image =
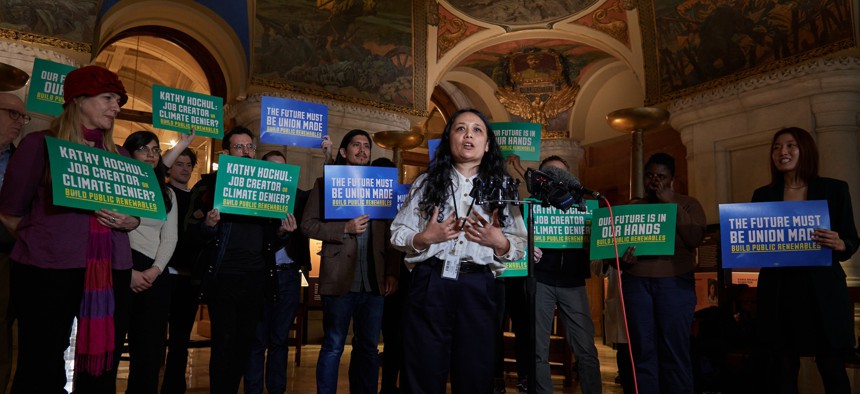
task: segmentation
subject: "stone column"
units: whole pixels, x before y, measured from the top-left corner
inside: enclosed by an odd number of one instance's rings
[[[860,223],[860,159],[858,159],[858,150],[860,139],[860,125],[858,125],[858,112],[860,112],[860,91],[846,91],[820,94],[811,97],[812,110],[815,118],[815,131],[820,157],[820,175],[847,181],[851,193],[855,224]],[[848,287],[854,287],[860,286],[860,259],[855,255],[851,260],[842,263],[847,275]]]
[[[579,171],[579,164],[584,154],[584,150],[578,141],[570,139],[551,139],[549,140],[541,140],[541,159],[555,155],[560,157],[567,161],[570,168],[570,172],[578,177]]]

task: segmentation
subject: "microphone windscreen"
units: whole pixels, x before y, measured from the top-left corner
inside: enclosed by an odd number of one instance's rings
[[[540,169],[552,177],[556,180],[566,185],[568,188],[573,189],[581,187],[579,180],[575,176],[564,170],[557,167],[550,166],[546,166]]]

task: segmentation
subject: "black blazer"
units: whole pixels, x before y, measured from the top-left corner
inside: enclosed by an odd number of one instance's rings
[[[822,314],[821,319],[827,341],[832,348],[839,349],[852,348],[854,343],[853,330],[853,309],[847,290],[846,275],[839,261],[848,260],[856,251],[860,243],[854,221],[850,195],[847,183],[841,180],[819,177],[808,182],[807,200],[827,200],[832,230],[838,232],[847,249],[842,252],[834,252],[831,266],[823,267],[797,267],[765,268],[761,269],[758,284],[758,316],[761,338],[765,341],[776,336],[770,334],[778,332],[783,324],[779,320],[781,292],[797,290],[784,288],[781,284],[785,276],[801,274],[809,277],[812,284],[812,294]],[[754,192],[752,202],[784,201],[784,185],[763,186]]]

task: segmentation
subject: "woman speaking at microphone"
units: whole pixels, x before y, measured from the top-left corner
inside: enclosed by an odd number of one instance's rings
[[[449,370],[453,393],[491,393],[493,389],[494,342],[498,329],[495,299],[495,278],[506,269],[503,263],[523,258],[526,245],[526,231],[519,209],[511,209],[505,204],[497,210],[490,211],[475,203],[471,195],[476,182],[485,183],[492,177],[507,176],[504,161],[494,133],[481,113],[471,108],[454,113],[445,127],[440,144],[430,168],[415,181],[406,201],[392,224],[391,245],[407,253],[406,262],[412,271],[412,280],[404,313],[405,386],[410,393],[445,393]]]

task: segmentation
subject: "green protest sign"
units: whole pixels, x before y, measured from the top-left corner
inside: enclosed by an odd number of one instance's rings
[[[516,261],[510,262],[505,262],[506,269],[499,277],[503,278],[506,277],[524,277],[528,275],[528,253],[521,259]]]
[[[515,154],[525,161],[540,161],[541,124],[537,123],[515,122],[499,122],[490,124],[496,136],[496,140],[504,156],[506,157],[511,154]]]
[[[171,130],[189,134],[193,127],[197,136],[221,139],[224,133],[223,120],[223,101],[222,97],[212,96],[153,84],[152,88],[153,94],[152,103],[153,127],[167,130]]]
[[[586,208],[585,212],[578,211],[575,206],[570,208],[566,213],[551,206],[545,207],[537,204],[532,208],[535,215],[534,242],[536,247],[551,249],[582,248],[588,243],[590,231],[590,223],[593,212],[598,206],[598,200],[585,200]]]
[[[46,60],[35,58],[34,65],[28,95],[26,106],[27,111],[45,114],[53,116],[57,116],[63,112],[64,94],[63,86],[65,78],[68,73],[76,69],[75,67]]]
[[[629,246],[636,246],[635,255],[674,255],[677,208],[677,204],[633,204],[614,208],[614,223],[619,255],[623,254]],[[591,230],[591,260],[615,258],[615,249],[613,243],[613,222],[610,217],[608,208],[601,208],[593,211]]]
[[[215,199],[213,206],[221,212],[243,215],[277,218],[284,218],[286,214],[293,212],[295,198],[300,168],[294,165],[276,163],[248,158],[225,155],[221,155],[219,159],[219,169],[216,181]]]
[[[149,164],[99,149],[50,137],[46,137],[51,173],[53,196],[53,203],[57,205],[90,210],[107,209],[128,215],[166,220],[166,212],[161,190],[153,169]]]

